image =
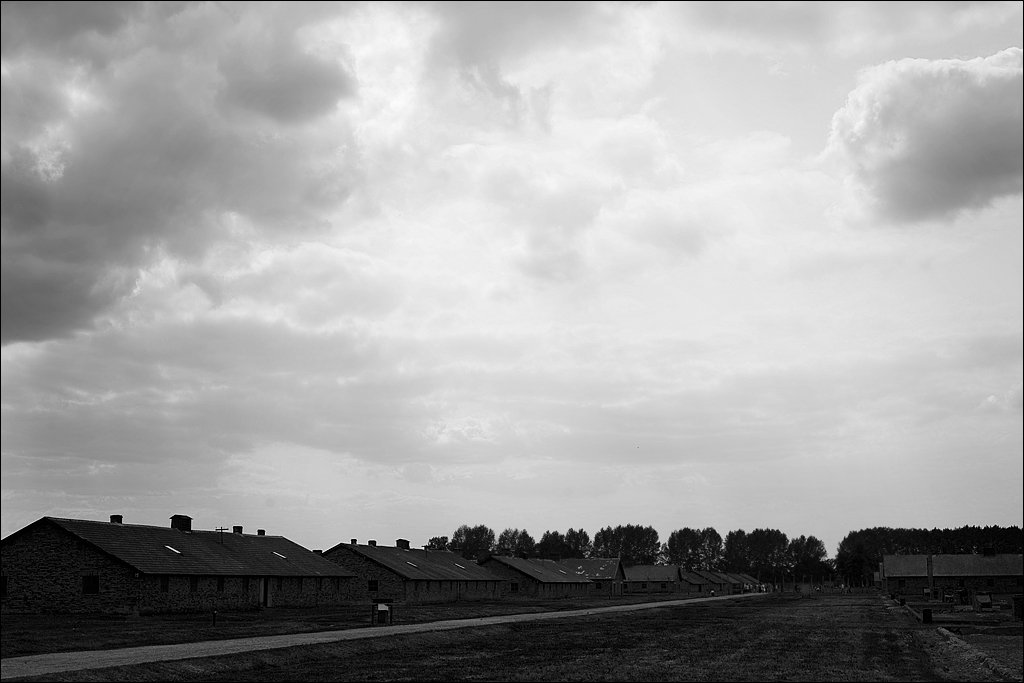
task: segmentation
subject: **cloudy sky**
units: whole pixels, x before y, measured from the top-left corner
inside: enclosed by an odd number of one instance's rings
[[[424,542],[466,523],[543,530],[644,523],[667,535],[679,527],[773,528],[821,537],[832,554],[846,532],[868,526],[1022,525],[1022,4],[715,4],[5,4],[2,18],[2,535],[46,515],[164,524],[172,513],[190,514],[199,529],[242,524],[322,549],[352,538]]]

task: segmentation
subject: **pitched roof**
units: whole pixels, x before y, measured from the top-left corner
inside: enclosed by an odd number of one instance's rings
[[[496,576],[471,560],[467,560],[453,552],[421,549],[409,550],[395,546],[363,545],[342,543],[325,552],[325,556],[338,551],[348,550],[369,559],[408,580],[502,581],[500,577]]]
[[[732,583],[727,581],[716,573],[704,570],[694,570],[692,573],[705,579],[708,583],[715,584]]]
[[[743,579],[746,583],[753,584],[757,584],[759,583],[758,579],[748,574],[744,573],[740,573],[736,575]]]
[[[885,577],[927,577],[927,555],[883,555],[882,567]]]
[[[140,572],[148,574],[177,575],[351,577],[352,573],[283,537],[196,530],[188,532],[166,527],[44,517],[21,531],[39,524],[52,524]]]
[[[659,582],[674,582],[679,580],[679,567],[675,565],[636,565],[624,568],[627,581],[633,582],[638,581]]]
[[[559,563],[573,573],[591,580],[614,580],[618,575],[621,569],[621,558],[594,558],[582,559],[574,558],[560,560]]]
[[[568,569],[560,563],[552,560],[530,559],[493,555],[483,560],[483,563],[494,561],[505,565],[541,583],[591,583],[591,580]]]
[[[708,579],[695,572],[681,572],[682,580],[695,585],[705,585],[710,583]]]
[[[956,555],[934,555],[933,560],[933,576],[1021,576],[1024,572],[1024,555],[1000,554],[993,556],[988,556],[972,554]]]
[[[733,584],[741,584],[748,583],[748,581],[738,574],[733,573],[719,572],[723,576],[730,578]]]
[[[971,554],[933,554],[933,576],[1021,576],[1024,572],[1024,555],[1004,554],[989,556]],[[883,569],[886,577],[927,577],[927,555],[885,555],[883,559]]]

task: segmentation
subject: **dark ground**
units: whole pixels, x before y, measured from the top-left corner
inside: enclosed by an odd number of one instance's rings
[[[517,624],[264,651],[247,654],[50,675],[46,680],[87,681],[172,680],[195,681],[471,680],[663,680],[990,681],[1007,680],[942,637],[933,626],[922,625],[904,610],[876,596],[840,595],[806,599],[782,595],[753,600],[737,600],[637,612]],[[1022,637],[1019,631],[1002,636],[1019,648]]]

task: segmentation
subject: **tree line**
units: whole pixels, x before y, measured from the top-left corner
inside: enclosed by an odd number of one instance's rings
[[[855,583],[870,583],[884,554],[953,554],[980,553],[987,547],[998,553],[1024,554],[1024,534],[1019,527],[969,526],[953,529],[912,529],[877,527],[850,532],[840,544],[835,559],[829,559],[824,543],[813,535],[790,537],[778,529],[732,530],[723,538],[713,527],[676,529],[663,544],[656,530],[650,526],[628,524],[601,528],[592,539],[584,529],[548,530],[537,541],[526,529],[508,528],[498,534],[485,525],[462,525],[451,535],[431,538],[426,548],[459,552],[467,557],[480,557],[486,554],[538,557],[583,558],[619,557],[627,566],[650,564],[675,564],[689,571],[704,570],[746,573],[766,582],[798,580],[802,577],[834,575]]]
[[[724,539],[714,528],[694,529],[686,527],[672,532],[665,543],[661,542],[657,531],[650,526],[628,524],[600,529],[592,538],[584,529],[548,530],[537,541],[526,529],[508,528],[498,534],[485,525],[461,525],[452,535],[431,538],[426,548],[458,552],[467,557],[480,557],[487,554],[534,557],[585,558],[619,557],[627,566],[651,564],[676,564],[688,571],[701,570],[744,572],[766,581],[781,580],[785,577],[808,575],[822,576],[831,573],[834,568],[821,541],[813,536],[801,536],[790,539],[778,529],[756,529],[748,533],[742,529],[728,532]]]
[[[1020,527],[978,526],[965,526],[952,529],[929,529],[876,527],[850,532],[839,544],[835,560],[837,573],[863,581],[869,581],[884,555],[909,554],[962,554],[981,553],[988,547],[1000,554],[1024,554],[1024,533]]]

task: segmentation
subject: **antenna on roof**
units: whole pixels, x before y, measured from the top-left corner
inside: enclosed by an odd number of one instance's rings
[[[214,530],[220,532],[220,544],[223,545],[223,532],[228,530],[228,528],[226,527],[218,527]]]

